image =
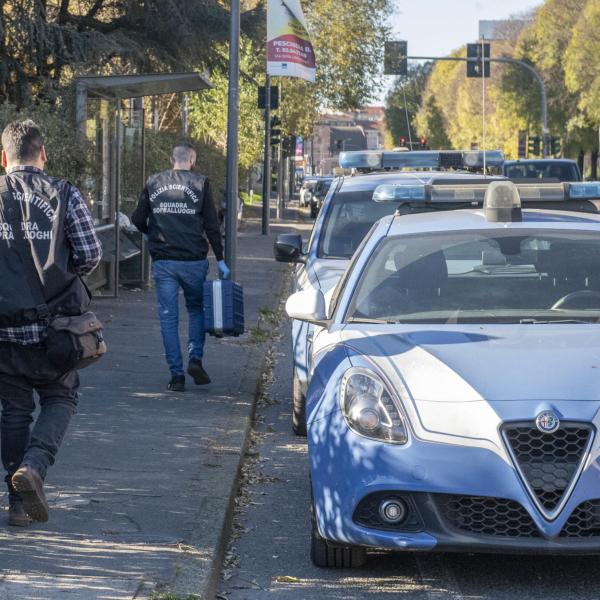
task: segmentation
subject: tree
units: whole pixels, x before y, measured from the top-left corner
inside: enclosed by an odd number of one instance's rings
[[[7,100],[20,108],[35,100],[56,100],[62,86],[70,81],[74,75],[91,71],[109,74],[189,69],[195,67],[209,67],[222,62],[222,57],[213,52],[216,45],[228,39],[229,15],[219,0],[189,1],[185,0],[12,0],[0,2],[0,100]],[[252,11],[244,23],[250,28],[256,25],[260,11]]]
[[[341,5],[338,0],[304,0],[303,5],[317,60],[317,78],[314,86],[298,80],[283,79],[282,113],[284,129],[290,133],[310,135],[317,115],[324,108],[344,110],[359,108],[370,101],[379,90],[381,83],[381,67],[383,59],[383,42],[388,32],[388,19],[392,9],[392,0],[347,0]]]
[[[418,137],[421,133],[415,119],[421,105],[424,92],[432,65],[428,63],[424,65],[412,66],[407,77],[398,78],[397,82],[386,98],[385,120],[387,128],[390,132],[394,146],[399,146],[401,138],[409,139]],[[410,136],[409,134],[408,123],[410,123]]]
[[[597,100],[600,96],[600,71],[599,67],[600,45],[600,38],[598,34],[600,27],[600,4],[595,0],[588,0],[575,25],[572,36],[567,47],[564,62],[566,86],[570,93],[575,95],[578,99],[578,107],[589,122],[596,128],[600,125],[600,104]]]
[[[243,37],[240,44],[240,60],[241,74],[239,86],[239,164],[241,169],[248,170],[260,161],[262,155],[264,126],[262,117],[257,105],[257,83],[256,79],[264,68],[264,62],[252,41]],[[200,94],[190,95],[190,107],[189,111],[191,131],[194,137],[201,139],[225,154],[227,142],[228,71],[225,64],[222,68],[214,68],[210,77],[213,88]],[[227,47],[223,45],[219,47],[221,54],[226,55]]]

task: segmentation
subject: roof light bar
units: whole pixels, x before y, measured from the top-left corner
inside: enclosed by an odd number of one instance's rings
[[[500,150],[485,151],[485,162],[483,151],[352,151],[340,153],[339,160],[340,166],[345,169],[370,170],[393,169],[442,169],[446,168],[461,169],[482,169],[485,165],[489,167],[500,167],[504,161],[504,156]]]
[[[511,182],[505,179],[486,179],[481,178],[473,182],[463,179],[458,179],[454,182],[446,180],[442,183],[435,183],[419,185],[402,183],[381,185],[376,188],[373,195],[373,200],[378,202],[389,201],[407,202],[416,201],[435,203],[470,203],[476,205],[483,205],[490,186],[497,183],[513,183],[521,202],[538,202],[543,203],[566,202],[578,200],[600,200],[600,182],[572,183],[544,183],[536,184],[526,183],[522,184]]]

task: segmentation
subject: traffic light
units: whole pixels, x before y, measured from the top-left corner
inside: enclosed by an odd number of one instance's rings
[[[384,47],[384,75],[408,75],[407,52],[407,41],[386,41]]]
[[[277,110],[279,107],[279,86],[272,86],[270,89],[271,92],[270,107],[271,110]],[[266,90],[265,86],[258,86],[258,108],[262,110],[266,109]]]
[[[421,136],[419,140],[420,149],[424,149],[423,150],[427,149],[427,139],[423,136]]]
[[[490,43],[474,43],[472,44],[467,44],[467,77],[473,78],[490,77],[490,64],[489,60],[483,60],[490,58]]]
[[[553,156],[561,155],[562,149],[561,137],[551,137],[550,142],[550,154]]]
[[[271,145],[278,145],[281,141],[281,120],[279,117],[273,116],[270,122],[270,133]]]
[[[400,147],[407,147],[406,137],[401,137],[400,140]]]
[[[518,134],[518,159],[527,159],[527,131],[521,130]]]
[[[528,143],[527,147],[528,151],[528,155],[533,156],[540,156],[541,152],[541,138],[538,136],[528,137]]]

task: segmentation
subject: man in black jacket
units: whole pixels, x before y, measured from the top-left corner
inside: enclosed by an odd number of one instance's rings
[[[188,372],[197,385],[210,384],[210,379],[202,365],[205,337],[203,296],[203,286],[209,267],[207,259],[208,241],[213,249],[221,276],[226,279],[229,275],[229,270],[223,259],[223,251],[220,228],[208,178],[192,171],[196,160],[195,148],[187,142],[179,142],[173,150],[171,170],[153,175],[148,179],[131,220],[140,231],[148,236],[148,244],[153,263],[153,275],[157,292],[161,328],[167,362],[172,375],[167,389],[174,391],[185,391],[185,377],[178,330],[179,326],[179,289],[183,289],[189,320],[188,352],[189,356]]]
[[[102,251],[90,212],[78,189],[66,181],[45,174],[46,152],[40,130],[31,120],[11,122],[2,132],[2,165],[6,170],[8,191],[2,194],[0,209],[0,278],[2,289],[0,296],[0,351],[1,451],[9,493],[9,525],[26,527],[32,520],[48,521],[48,505],[44,494],[43,483],[48,467],[52,465],[78,402],[79,379],[76,370],[65,373],[50,363],[42,343],[48,315],[82,315],[91,300],[80,277],[90,273],[100,262]],[[46,304],[23,323],[11,316],[31,293],[19,250],[19,237],[24,240],[27,251],[32,253],[43,288]],[[39,396],[40,412],[31,429],[35,409],[34,389]],[[10,217],[16,213],[20,228]]]

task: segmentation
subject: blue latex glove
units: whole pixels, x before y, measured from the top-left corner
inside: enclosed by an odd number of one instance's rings
[[[224,260],[220,260],[219,262],[218,260],[218,266],[220,274],[222,279],[229,279],[230,275],[230,270],[228,266],[226,264]]]

